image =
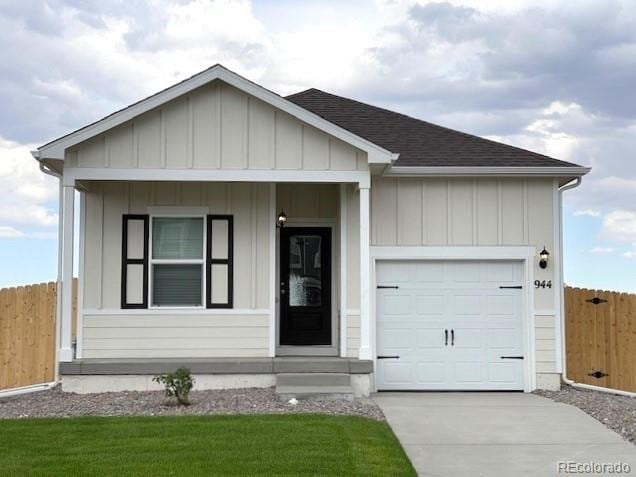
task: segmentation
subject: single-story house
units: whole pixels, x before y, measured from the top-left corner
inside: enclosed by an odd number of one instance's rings
[[[579,184],[588,168],[429,123],[411,117],[311,88],[284,98],[218,64],[177,84],[38,148],[33,154],[43,171],[60,180],[60,280],[58,360],[63,389],[80,392],[149,388],[152,376],[184,364],[196,375],[199,388],[279,386],[281,391],[326,388],[363,395],[378,390],[528,390],[558,387],[563,366],[562,192]],[[75,244],[79,249],[79,292],[76,338],[72,333],[72,282]],[[79,234],[74,233],[76,194],[79,198]]]

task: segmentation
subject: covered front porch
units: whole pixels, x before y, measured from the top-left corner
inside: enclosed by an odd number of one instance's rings
[[[62,286],[59,343],[60,374],[67,375],[81,369],[95,370],[96,360],[116,360],[108,363],[129,369],[137,358],[161,368],[166,359],[191,360],[200,367],[209,359],[218,359],[210,369],[233,368],[232,360],[267,359],[255,366],[271,366],[274,373],[275,358],[292,356],[353,358],[370,362],[372,355],[369,285],[369,171],[171,171],[164,176],[137,169],[123,170],[72,169],[66,169],[61,194],[63,200],[61,255],[62,283],[72,283],[73,248],[79,244],[79,291],[77,339],[71,340],[72,287]],[[153,258],[152,221],[158,217],[232,217],[233,230],[225,246],[229,252],[219,262],[209,254],[209,245],[200,260],[202,268],[201,302],[193,306],[173,306],[157,303],[152,268],[163,263]],[[221,306],[210,306],[205,294],[218,295],[205,268],[219,263],[231,269],[221,289],[230,298]],[[123,236],[125,218],[139,221],[139,247],[131,235]],[[79,196],[79,235],[73,234],[75,199]],[[324,271],[319,281],[310,271],[299,278],[298,268],[307,268]],[[278,226],[278,216],[283,210],[288,218],[284,227]],[[298,255],[299,243],[309,247],[307,257]],[[311,249],[314,242],[327,241],[330,246]],[[138,250],[139,257],[131,256],[131,250]],[[316,307],[321,313],[316,321]]]

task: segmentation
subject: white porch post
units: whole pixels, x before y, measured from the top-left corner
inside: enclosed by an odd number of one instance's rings
[[[276,353],[276,287],[277,283],[276,266],[276,249],[277,235],[276,220],[277,216],[276,207],[276,183],[271,183],[269,189],[269,231],[270,235],[269,252],[269,342],[268,356],[275,357]]]
[[[61,318],[59,326],[59,351],[58,356],[60,362],[71,362],[73,358],[71,337],[72,321],[72,311],[73,305],[72,296],[73,264],[74,232],[74,199],[75,191],[73,185],[65,185],[63,193],[63,230],[62,239],[63,243],[62,248],[62,283]]]
[[[347,335],[347,279],[348,275],[347,272],[348,268],[347,263],[347,229],[348,225],[347,218],[347,192],[348,184],[344,183],[340,185],[340,215],[339,219],[340,243],[340,251],[339,255],[340,259],[340,338],[340,357],[347,357],[348,338]]]
[[[359,191],[360,213],[360,345],[359,358],[366,360],[372,359],[371,328],[370,278],[370,205],[369,186],[364,187],[361,183]]]

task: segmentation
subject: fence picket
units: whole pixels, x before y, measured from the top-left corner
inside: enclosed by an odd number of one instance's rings
[[[8,389],[53,381],[55,376],[56,283],[43,283],[34,285],[0,289],[0,390]],[[73,289],[77,290],[77,279],[74,279]],[[74,306],[73,320],[75,320],[77,312]],[[77,291],[73,296],[76,300]]]
[[[627,391],[636,392],[636,370],[633,365],[636,358],[636,294],[631,294],[599,290],[565,287],[566,354],[567,377],[577,382]],[[596,372],[607,374],[601,377],[589,376]],[[595,298],[605,300],[595,304],[589,301]]]

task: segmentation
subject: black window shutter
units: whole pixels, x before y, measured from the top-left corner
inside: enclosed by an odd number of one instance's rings
[[[233,215],[207,215],[207,222],[206,264],[206,308],[233,308]],[[227,300],[222,302],[212,302],[212,296],[213,285],[212,280],[212,265],[227,265]],[[212,258],[214,245],[212,242],[214,221],[225,221],[227,224],[227,258]]]
[[[121,292],[121,309],[144,309],[148,308],[148,288],[149,230],[149,216],[141,214],[123,214],[122,239],[122,261]],[[128,240],[129,224],[134,221],[139,221],[143,223],[143,251],[142,258],[128,258]],[[142,265],[142,298],[141,302],[129,302],[127,295],[128,269],[130,265]]]

